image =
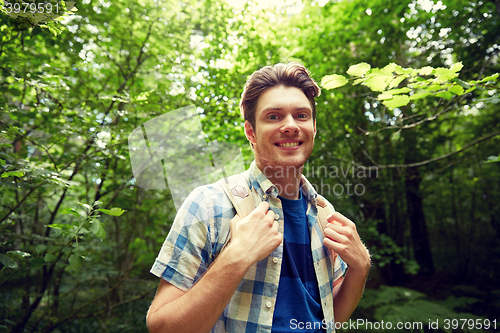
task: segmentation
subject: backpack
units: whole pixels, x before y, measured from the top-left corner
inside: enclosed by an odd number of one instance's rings
[[[217,183],[219,183],[228,197],[231,201],[239,217],[243,218],[250,214],[256,207],[253,197],[251,193],[247,182],[249,170],[245,171],[245,172],[220,179]],[[335,212],[333,209],[329,207],[326,201],[319,193],[317,196],[317,206],[318,214],[317,214],[322,234],[324,235],[324,230],[328,222],[327,217]],[[333,262],[335,262],[337,254],[332,250],[330,250]],[[223,249],[227,246],[230,240],[230,232],[229,232],[226,240]]]

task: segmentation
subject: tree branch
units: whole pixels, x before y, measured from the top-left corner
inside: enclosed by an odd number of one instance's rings
[[[35,190],[43,184],[43,182],[39,184],[30,189],[30,190],[18,203],[14,208],[10,209],[10,210],[5,216],[0,219],[0,223],[2,222],[10,216],[10,214],[16,210]]]
[[[419,162],[406,164],[394,164],[382,165],[373,160],[369,154],[364,151],[363,153],[380,169],[397,168],[404,168],[419,167],[425,165],[447,158],[451,156],[459,153],[479,143],[487,140],[496,136],[500,135],[500,130],[499,132],[495,132],[481,138],[475,140],[471,142],[462,148],[456,151],[449,153],[430,159]],[[367,169],[368,167],[360,165],[354,165],[360,168]]]

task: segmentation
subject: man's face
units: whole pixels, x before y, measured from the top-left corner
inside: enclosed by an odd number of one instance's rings
[[[312,110],[309,101],[301,89],[295,87],[275,86],[264,91],[257,100],[255,128],[254,130],[249,122],[245,122],[245,132],[248,139],[253,144],[257,166],[262,170],[266,167],[273,167],[280,166],[285,168],[291,166],[298,168],[303,166],[313,150],[314,142],[314,137],[316,133],[316,124],[312,117]]]

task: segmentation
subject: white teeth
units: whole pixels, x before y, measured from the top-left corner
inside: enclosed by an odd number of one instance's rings
[[[299,145],[299,143],[297,142],[291,142],[287,143],[279,144],[280,147],[294,147]]]

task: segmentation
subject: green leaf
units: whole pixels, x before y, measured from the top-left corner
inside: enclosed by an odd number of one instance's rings
[[[426,88],[425,89],[425,90],[431,92],[438,91],[443,89],[443,85],[439,84],[434,84]]]
[[[46,262],[45,261],[43,258],[35,257],[37,258],[33,258],[30,262],[30,266],[33,268],[39,268],[45,265]]]
[[[41,253],[46,251],[47,250],[47,246],[43,244],[39,244],[41,245],[37,245],[36,248],[35,247],[37,253]]]
[[[459,96],[464,94],[464,88],[462,86],[458,85],[453,85],[448,91],[454,94]]]
[[[70,268],[76,271],[77,270],[80,268],[83,262],[83,257],[80,255],[73,253],[69,258],[69,260]]]
[[[88,210],[90,211],[91,209],[90,205],[81,203],[82,202],[78,202],[78,204],[82,206]]]
[[[20,177],[24,176],[24,172],[22,171],[9,171],[11,172],[6,172],[2,173],[1,178],[6,178],[11,176]]]
[[[485,98],[477,100],[478,102],[480,101],[489,103],[494,104],[496,104],[500,103],[500,96],[495,96],[494,94],[494,96],[487,98]]]
[[[117,207],[115,207],[110,210],[104,209],[98,209],[98,211],[100,211],[106,214],[113,216],[120,216],[127,211]]]
[[[74,226],[67,224],[49,224],[51,225],[47,225],[47,227],[58,229],[64,231],[68,231],[73,229],[74,227]]]
[[[47,253],[44,257],[44,261],[47,262],[52,262],[56,260],[58,258],[53,254]]]
[[[0,144],[0,148],[11,148],[13,147],[12,144],[4,143],[2,144]]]
[[[334,89],[343,86],[348,83],[348,81],[345,77],[341,75],[334,74],[332,75],[328,75],[322,78],[321,82],[321,86],[326,89]]]
[[[465,91],[464,93],[469,93],[477,89],[477,86],[474,86],[470,88]]]
[[[142,92],[134,99],[132,100],[135,102],[147,101],[148,97],[149,97],[150,93],[154,91],[154,89],[153,89],[149,91]]]
[[[76,213],[76,210],[70,207],[66,207],[59,212],[62,214],[72,214],[74,216],[80,217],[80,213],[79,215],[77,211]]]
[[[17,250],[12,250],[14,251],[9,251],[6,253],[14,255],[20,258],[26,258],[31,256],[31,254],[26,252]]]
[[[396,89],[389,90],[384,93],[390,94],[394,94],[393,95],[409,93],[411,90],[409,88],[405,87],[404,88]]]
[[[397,67],[401,67],[393,63],[391,63],[385,66],[385,67],[381,69],[381,73],[388,74],[392,75],[396,70]]]
[[[500,155],[498,156],[489,156],[486,162],[487,163],[491,163],[500,162]]]
[[[367,71],[371,69],[371,65],[363,62],[358,64],[350,66],[346,73],[352,76],[361,76],[365,75]]]
[[[410,99],[408,95],[397,95],[392,98],[393,99],[388,100],[384,100],[383,103],[385,105],[391,109],[407,105],[410,101]]]
[[[496,80],[498,77],[500,73],[496,73],[496,74],[483,78],[480,82],[480,83],[484,83],[490,81],[496,81]]]
[[[389,88],[394,88],[398,86],[403,80],[407,78],[407,75],[396,76],[391,82],[390,81]]]
[[[379,94],[377,97],[378,100],[388,100],[393,98],[394,96],[392,94],[386,93],[381,93],[383,94]]]
[[[439,92],[435,95],[438,97],[444,98],[448,100],[451,100],[453,98],[453,94],[450,92],[447,91],[443,92]]]
[[[376,74],[370,74],[369,78],[364,82],[364,86],[365,85],[374,91],[376,91],[381,92],[385,90],[389,83],[392,79],[392,75]]]
[[[3,254],[0,254],[0,262],[5,266],[14,269],[18,267],[18,264],[14,260]]]
[[[432,74],[432,73],[434,70],[434,68],[429,66],[428,66],[421,68],[418,72],[418,74],[423,75],[428,75]]]
[[[357,79],[353,81],[353,85],[356,85],[364,82],[368,79],[366,78],[361,78]]]
[[[417,75],[419,71],[412,68],[401,68],[403,67],[399,66],[400,65],[396,66],[395,71],[396,74],[401,75],[407,76],[410,75]]]
[[[97,237],[102,240],[106,238],[106,234],[104,229],[101,224],[99,220],[95,219],[92,219],[91,224],[90,231],[96,235],[96,237]]]
[[[453,72],[459,72],[463,67],[463,66],[462,62],[457,62],[459,63],[456,63],[452,66],[450,70]]]
[[[462,87],[466,89],[468,89],[472,86],[469,83],[457,78],[454,81],[460,85]]]
[[[449,69],[445,68],[436,68],[434,73],[439,80],[442,81],[446,81],[454,78],[458,76],[458,74]]]
[[[11,325],[16,325],[16,322],[13,321],[8,319],[4,319],[5,322]]]
[[[420,92],[416,93],[410,96],[410,100],[415,100],[419,99],[424,98],[430,95],[430,93],[428,92]]]

